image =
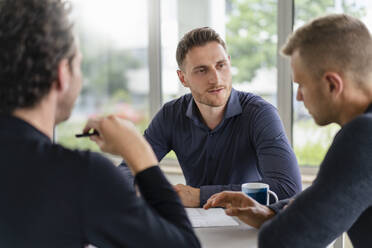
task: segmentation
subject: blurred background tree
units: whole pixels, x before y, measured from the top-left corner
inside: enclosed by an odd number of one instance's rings
[[[272,69],[276,67],[277,44],[277,0],[226,0],[226,7],[228,21],[226,28],[226,39],[229,53],[231,57],[235,74],[233,78],[233,83],[251,82],[255,77],[259,69],[264,68]],[[340,10],[353,16],[360,18],[366,14],[365,8],[357,5],[346,0],[296,0],[295,3],[296,26],[304,23],[316,17],[329,13],[334,12],[335,6],[339,6]]]

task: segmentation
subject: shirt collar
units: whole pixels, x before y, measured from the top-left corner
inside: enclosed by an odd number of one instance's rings
[[[242,113],[242,107],[240,101],[238,92],[234,89],[232,88],[231,92],[227,105],[224,116],[224,119],[227,119],[240,114]]]
[[[238,93],[235,89],[232,88],[230,96],[227,103],[226,109],[224,115],[224,119],[227,119],[240,114],[242,113],[242,109]],[[186,116],[191,119],[195,121],[200,122],[199,115],[199,111],[195,102],[193,98],[192,98],[188,105],[186,112]]]

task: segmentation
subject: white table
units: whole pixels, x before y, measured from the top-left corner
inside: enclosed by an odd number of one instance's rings
[[[233,218],[239,222],[239,226],[217,227],[211,227],[193,228],[196,234],[200,241],[203,248],[240,248],[244,247],[249,248],[256,248],[257,246],[258,230],[247,225],[242,222],[236,218]],[[344,248],[344,242],[345,234],[343,234],[331,244],[326,248]]]
[[[217,227],[211,227],[193,228],[200,241],[203,248],[240,248],[244,247],[251,248],[257,248],[257,240],[258,230],[251,227],[243,223],[236,218],[234,219],[239,222],[239,226]]]

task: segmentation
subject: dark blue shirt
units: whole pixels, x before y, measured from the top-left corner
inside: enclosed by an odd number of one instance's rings
[[[180,200],[157,166],[149,168],[137,174],[136,178],[142,197],[137,197],[134,190],[120,172],[109,160],[98,154],[87,151],[73,151],[52,143],[48,137],[29,124],[19,119],[9,116],[0,116],[0,155],[1,159],[0,168],[0,247],[34,247],[43,248],[82,247],[89,243],[97,247],[105,247],[109,248],[120,247],[200,247]]]
[[[203,121],[191,94],[187,94],[175,100],[166,103],[156,115],[150,124],[144,135],[160,160],[171,150],[175,152],[185,177],[187,185],[200,188],[200,204],[203,205],[209,197],[215,193],[225,190],[241,191],[241,183],[252,182],[263,182],[269,184],[271,189],[278,195],[279,199],[288,198],[301,191],[301,180],[296,158],[288,142],[280,119],[275,108],[260,97],[250,93],[242,92],[232,89],[222,121],[215,129],[210,130]]]
[[[320,166],[319,172],[313,184],[296,197],[294,201],[284,210],[262,226],[259,235],[259,247],[265,248],[278,247],[289,247],[316,248],[325,247],[343,233],[347,231],[353,246],[357,248],[367,248],[372,247],[372,149],[372,104],[366,112],[348,123],[338,132],[323,161]],[[277,213],[288,201],[284,201],[270,206]]]

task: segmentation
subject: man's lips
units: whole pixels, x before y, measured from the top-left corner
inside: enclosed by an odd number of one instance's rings
[[[224,91],[224,87],[221,87],[219,88],[210,89],[206,92],[213,94],[215,94],[220,93],[223,89]]]

